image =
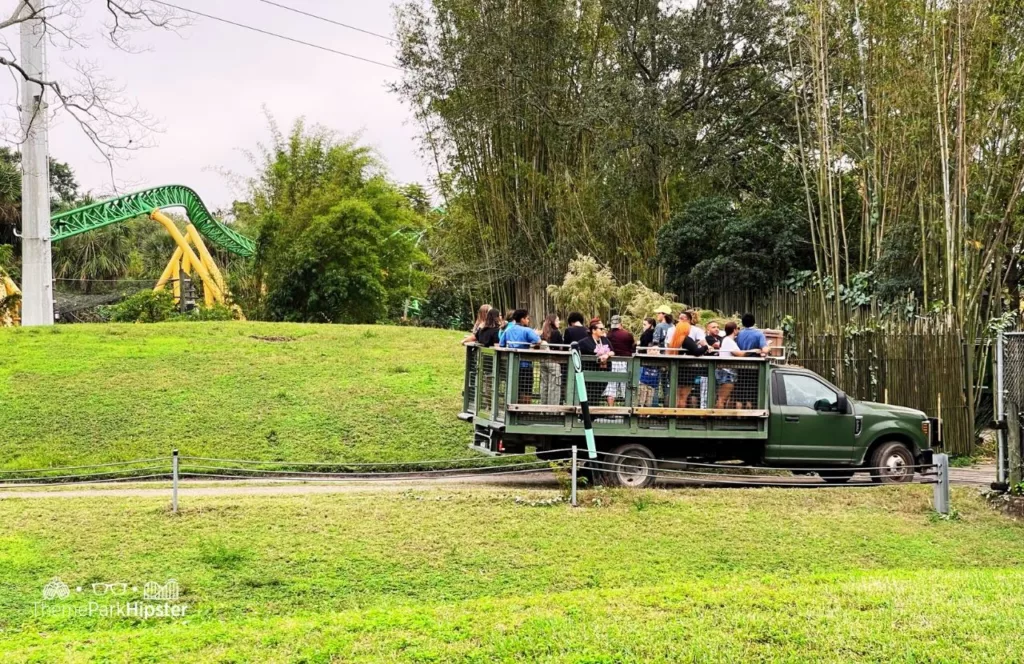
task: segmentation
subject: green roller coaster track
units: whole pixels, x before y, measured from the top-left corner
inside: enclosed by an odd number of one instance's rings
[[[51,219],[51,238],[54,242],[142,215],[147,215],[155,209],[174,207],[185,207],[189,220],[204,237],[228,251],[241,256],[252,256],[255,252],[255,241],[235,231],[214,218],[197,194],[190,188],[179,185],[168,185],[148,189],[92,204],[54,215]]]

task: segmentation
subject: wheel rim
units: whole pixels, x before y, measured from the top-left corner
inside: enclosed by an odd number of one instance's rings
[[[650,462],[646,460],[636,459],[627,459],[620,462],[616,471],[618,482],[624,486],[637,486],[642,484],[652,475],[652,470]]]
[[[887,476],[895,478],[901,478],[906,476],[908,472],[908,466],[903,456],[898,453],[891,453],[885,460],[883,464]]]

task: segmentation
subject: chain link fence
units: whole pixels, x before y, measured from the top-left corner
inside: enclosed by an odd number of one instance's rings
[[[1022,447],[1024,419],[1024,333],[1002,333],[997,343],[996,388],[995,402],[998,427],[998,445],[997,460],[999,481],[1016,484],[1022,481]]]

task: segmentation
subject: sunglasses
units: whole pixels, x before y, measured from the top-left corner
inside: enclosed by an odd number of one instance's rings
[[[603,331],[605,330],[605,327],[601,326],[595,328],[596,330]]]

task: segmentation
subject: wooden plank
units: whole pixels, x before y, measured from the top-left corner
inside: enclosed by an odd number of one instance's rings
[[[757,418],[765,418],[769,415],[767,410],[727,409],[704,409],[682,408],[634,408],[634,414],[644,416],[704,417],[734,417]]]
[[[576,410],[573,406],[551,405],[525,404],[509,404],[506,409],[510,412],[539,413],[548,413],[563,414],[572,413]]]
[[[632,409],[625,407],[592,406],[591,406],[589,408],[591,415],[618,415],[627,416],[632,413]]]

